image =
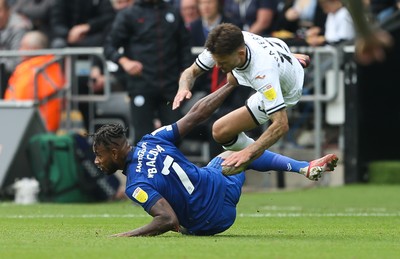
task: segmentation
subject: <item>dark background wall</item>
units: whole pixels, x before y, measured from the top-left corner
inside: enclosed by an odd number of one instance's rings
[[[395,42],[394,48],[388,53],[388,57],[384,63],[375,63],[368,66],[357,66],[357,83],[347,83],[345,92],[346,96],[345,151],[345,182],[359,182],[368,180],[367,169],[368,165],[371,161],[384,160],[400,160],[400,26],[395,26],[398,28],[392,28],[390,32],[394,38]]]

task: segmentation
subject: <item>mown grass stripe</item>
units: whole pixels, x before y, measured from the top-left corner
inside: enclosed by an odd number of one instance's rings
[[[400,217],[400,212],[384,213],[373,213],[367,212],[363,213],[361,212],[359,213],[254,213],[250,214],[244,213],[239,213],[236,217],[249,218],[259,218],[280,217],[284,218],[289,217]],[[42,215],[6,215],[0,216],[0,218],[15,219],[23,219],[46,218],[139,218],[150,217],[145,214],[89,214],[75,215],[53,214],[44,214]]]

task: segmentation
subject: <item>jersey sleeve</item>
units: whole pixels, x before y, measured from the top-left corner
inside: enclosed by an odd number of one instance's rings
[[[174,143],[180,139],[180,136],[178,128],[176,123],[173,123],[173,124],[161,127],[152,132],[151,135],[156,136],[154,137],[160,138],[164,140]]]
[[[143,207],[146,212],[149,213],[152,207],[162,196],[150,185],[146,183],[135,183],[127,188],[125,192],[128,197],[133,201]]]
[[[206,49],[201,53],[200,53],[196,59],[195,63],[203,70],[208,71],[212,69],[214,67],[215,63],[210,52]]]

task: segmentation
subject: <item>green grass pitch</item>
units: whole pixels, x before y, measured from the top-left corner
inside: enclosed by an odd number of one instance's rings
[[[96,204],[50,204],[18,205],[8,202],[0,202],[0,258],[154,258],[314,258],[400,258],[400,185],[355,185],[350,186],[325,188],[321,187],[302,190],[243,194],[238,207],[238,216],[236,222],[227,232],[211,237],[201,237],[185,236],[171,232],[156,237],[112,238],[109,235],[138,227],[147,223],[152,219],[140,208],[128,201]]]

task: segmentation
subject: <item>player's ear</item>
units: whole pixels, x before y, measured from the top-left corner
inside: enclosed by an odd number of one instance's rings
[[[239,56],[243,56],[243,58],[246,54],[246,48],[244,45],[242,48],[241,46],[238,50],[238,52]]]
[[[119,149],[115,148],[112,148],[111,151],[111,155],[114,160],[117,160],[119,156]]]

